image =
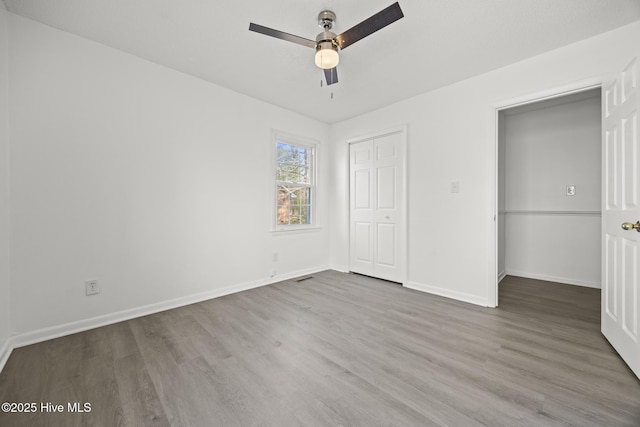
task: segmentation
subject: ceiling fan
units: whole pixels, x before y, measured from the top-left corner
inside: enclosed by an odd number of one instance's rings
[[[338,35],[330,31],[336,19],[335,13],[328,10],[320,12],[318,16],[318,25],[324,30],[313,40],[294,35],[256,24],[250,23],[249,30],[266,35],[316,49],[315,63],[319,68],[323,69],[327,86],[338,82],[337,67],[339,60],[339,51],[404,17],[403,12],[397,2]]]

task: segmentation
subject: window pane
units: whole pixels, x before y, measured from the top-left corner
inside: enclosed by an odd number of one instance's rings
[[[277,188],[277,224],[280,225],[289,223],[290,212],[289,214],[290,200],[289,193],[285,186],[279,185]]]
[[[290,213],[290,224],[300,224],[300,211],[299,207],[296,206],[292,206]]]
[[[310,203],[311,188],[306,188],[302,187],[304,188],[299,188],[295,191],[297,204],[300,205],[305,205]]]
[[[311,188],[305,187],[299,187],[288,185],[277,185],[277,225],[290,224],[311,224]]]
[[[276,180],[297,183],[311,183],[311,175],[310,171],[312,160],[312,149],[309,148],[296,146],[280,142],[276,142]]]

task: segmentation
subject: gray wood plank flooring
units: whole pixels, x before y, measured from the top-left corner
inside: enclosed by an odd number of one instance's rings
[[[500,285],[500,308],[488,309],[402,288],[394,283],[326,270],[302,282],[288,281],[16,349],[0,376],[0,402],[14,402],[91,403],[91,413],[0,413],[0,426],[511,426],[640,426],[640,383],[600,333],[600,290],[512,277],[505,278]]]

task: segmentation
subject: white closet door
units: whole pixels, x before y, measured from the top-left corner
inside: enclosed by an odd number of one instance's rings
[[[403,154],[402,133],[395,133],[356,143],[350,144],[350,271],[397,282],[403,282],[404,243],[403,180]]]

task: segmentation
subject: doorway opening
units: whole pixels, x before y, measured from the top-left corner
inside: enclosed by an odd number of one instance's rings
[[[601,246],[601,167],[602,163],[601,132],[601,88],[592,86],[574,92],[497,110],[498,139],[497,160],[497,284],[507,275],[596,288],[600,288]],[[500,287],[496,286],[496,306]]]

